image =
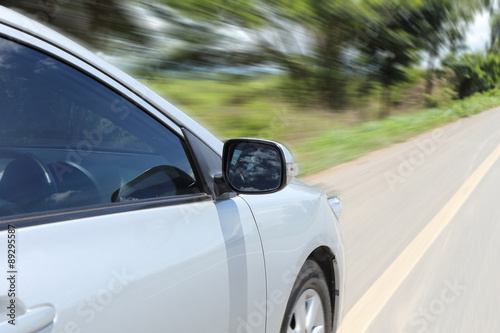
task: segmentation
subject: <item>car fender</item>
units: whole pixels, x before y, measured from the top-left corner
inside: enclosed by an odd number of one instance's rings
[[[250,206],[254,215],[262,241],[266,268],[267,290],[267,332],[279,332],[288,300],[294,283],[301,267],[314,250],[320,247],[328,247],[335,257],[337,266],[335,287],[339,292],[339,297],[343,297],[344,263],[344,250],[338,222],[327,200],[325,194],[313,188],[302,185],[299,181],[295,181],[282,191],[267,195],[247,195],[243,196]],[[341,307],[336,310],[336,317],[340,317]],[[336,305],[342,304],[341,299],[336,299]],[[250,321],[253,314],[249,314]]]

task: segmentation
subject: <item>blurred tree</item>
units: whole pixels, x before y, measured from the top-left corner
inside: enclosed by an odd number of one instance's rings
[[[494,52],[485,54],[481,52],[474,52],[465,54],[458,56],[451,54],[446,57],[443,61],[443,65],[453,70],[455,77],[454,87],[457,92],[460,99],[468,97],[477,92],[484,92],[493,89],[498,83],[500,79],[500,54]]]
[[[414,16],[416,30],[413,33],[421,37],[419,40],[422,45],[423,50],[427,53],[427,60],[426,95],[432,95],[433,89],[433,81],[435,69],[435,63],[440,53],[443,49],[448,47],[455,48],[459,42],[464,41],[466,29],[466,24],[474,18],[474,12],[475,5],[467,5],[467,1],[445,0],[424,0],[421,8],[416,11]]]
[[[436,61],[441,51],[448,48],[455,52],[460,43],[464,39],[467,25],[475,18],[475,13],[489,5],[490,1],[470,0],[422,0],[418,1],[374,0],[369,3],[371,8],[370,13],[381,13],[379,20],[371,20],[372,24],[377,24],[375,29],[376,33],[370,32],[363,38],[358,46],[369,69],[376,80],[381,83],[384,89],[383,97],[386,103],[381,104],[383,108],[379,116],[384,117],[389,114],[390,106],[390,87],[399,82],[406,80],[404,69],[410,66],[418,60],[423,53],[427,54],[428,68],[426,78],[426,94],[431,95],[433,88],[433,79]]]
[[[93,47],[111,52],[122,44],[127,48],[132,43],[142,45],[148,41],[149,34],[140,24],[134,13],[129,1],[107,0],[83,0],[71,1],[45,0],[41,1],[23,0],[0,0],[0,5],[22,12],[40,22],[53,26]]]
[[[164,69],[181,70],[214,66],[223,68],[246,67],[265,67],[283,72],[287,78],[284,91],[302,104],[318,104],[333,110],[339,110],[346,104],[346,83],[354,77],[362,77],[368,81],[380,83],[383,87],[384,110],[379,115],[383,118],[389,114],[391,86],[406,80],[405,69],[417,62],[423,52],[428,52],[429,72],[427,79],[427,92],[432,94],[432,76],[435,62],[441,50],[454,45],[463,38],[465,24],[472,19],[476,11],[482,8],[493,9],[495,0],[268,0],[264,2],[253,0],[121,0],[78,0],[74,1],[48,0],[39,1],[19,0],[0,0],[0,4],[18,9],[35,16],[40,21],[52,24],[95,47],[112,54],[119,50],[124,54],[148,50],[142,54],[151,69]],[[163,22],[152,28],[150,19]],[[495,48],[497,36],[490,45]],[[141,47],[155,45],[146,49]]]
[[[404,4],[396,1],[374,1],[370,3],[370,13],[378,13],[377,19],[372,19],[365,35],[361,38],[357,40],[357,47],[361,53],[359,59],[364,67],[368,79],[374,80],[380,83],[383,89],[382,94],[382,100],[379,118],[383,118],[389,115],[391,104],[391,87],[399,82],[403,82],[407,80],[405,69],[414,63],[419,59],[418,51],[421,46],[416,35],[413,31],[419,27],[414,27],[415,22],[413,19],[415,13],[416,5],[408,3]]]
[[[491,13],[490,22],[490,35],[489,52],[496,52],[500,51],[500,12],[495,12],[497,13]]]
[[[305,30],[305,38],[302,44],[305,49],[302,57],[294,58],[296,66],[302,66],[303,70],[292,77],[293,80],[307,79],[306,84],[319,99],[324,106],[331,109],[338,109],[345,105],[346,99],[346,82],[353,73],[348,67],[350,54],[352,50],[353,42],[364,31],[365,25],[364,19],[368,17],[365,5],[361,2],[334,0],[271,0],[273,12],[278,13],[281,19],[297,24]],[[285,29],[284,34],[290,34]]]
[[[339,109],[345,102],[345,82],[347,78],[345,51],[358,32],[361,22],[358,18],[362,6],[355,2],[323,0],[271,0],[264,3],[246,0],[230,0],[215,2],[200,0],[162,0],[170,9],[174,9],[191,20],[181,22],[178,30],[170,29],[169,33],[176,34],[180,39],[188,42],[174,52],[170,52],[166,60],[177,66],[184,64],[194,67],[210,64],[223,66],[246,65],[265,65],[284,71],[288,77],[286,89],[293,91],[290,95],[300,102],[319,103],[330,109]],[[185,37],[188,30],[190,38]],[[199,24],[205,27],[201,30]]]
[[[484,5],[489,8],[490,14],[490,39],[488,49],[482,52],[480,51],[458,55],[451,53],[443,60],[443,65],[453,70],[455,74],[455,79],[454,86],[459,98],[462,99],[471,95],[476,92],[482,92],[490,90],[494,88],[499,84],[500,80],[500,12],[495,11],[497,7],[494,1],[485,1]]]

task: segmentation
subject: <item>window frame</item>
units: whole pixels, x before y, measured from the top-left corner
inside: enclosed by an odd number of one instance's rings
[[[118,80],[83,58],[68,52],[60,47],[40,38],[0,22],[0,37],[42,53],[69,66],[109,89],[131,103],[148,116],[180,139],[182,146],[192,168],[197,185],[202,193],[147,199],[143,199],[119,203],[109,203],[92,206],[84,206],[75,208],[14,215],[0,218],[0,230],[6,230],[9,223],[15,223],[17,227],[22,227],[60,222],[90,217],[154,208],[192,203],[203,201],[214,201],[213,196],[202,183],[202,170],[199,170],[199,166],[182,131],[182,127],[174,122],[160,107]]]

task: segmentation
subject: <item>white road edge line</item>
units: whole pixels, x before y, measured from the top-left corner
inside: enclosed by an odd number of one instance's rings
[[[489,170],[500,156],[500,144],[482,163],[464,183],[461,187],[429,223],[407,247],[402,252],[396,259],[357,302],[346,315],[341,322],[339,326],[338,332],[349,333],[357,333],[366,332],[368,328],[419,261],[456,214]]]

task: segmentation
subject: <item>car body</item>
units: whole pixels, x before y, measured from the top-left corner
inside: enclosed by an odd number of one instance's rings
[[[246,194],[231,186],[222,166],[224,143],[175,107],[133,79],[84,48],[41,24],[0,6],[0,226],[1,267],[8,279],[0,279],[0,332],[86,332],[280,332],[294,284],[305,261],[315,261],[322,269],[331,297],[334,326],[340,317],[344,282],[344,253],[339,223],[325,195],[295,179],[289,169],[283,171],[279,186]],[[294,166],[285,148],[275,143],[256,140],[255,145],[266,145],[280,154],[282,168]],[[228,164],[234,156],[224,158]]]

